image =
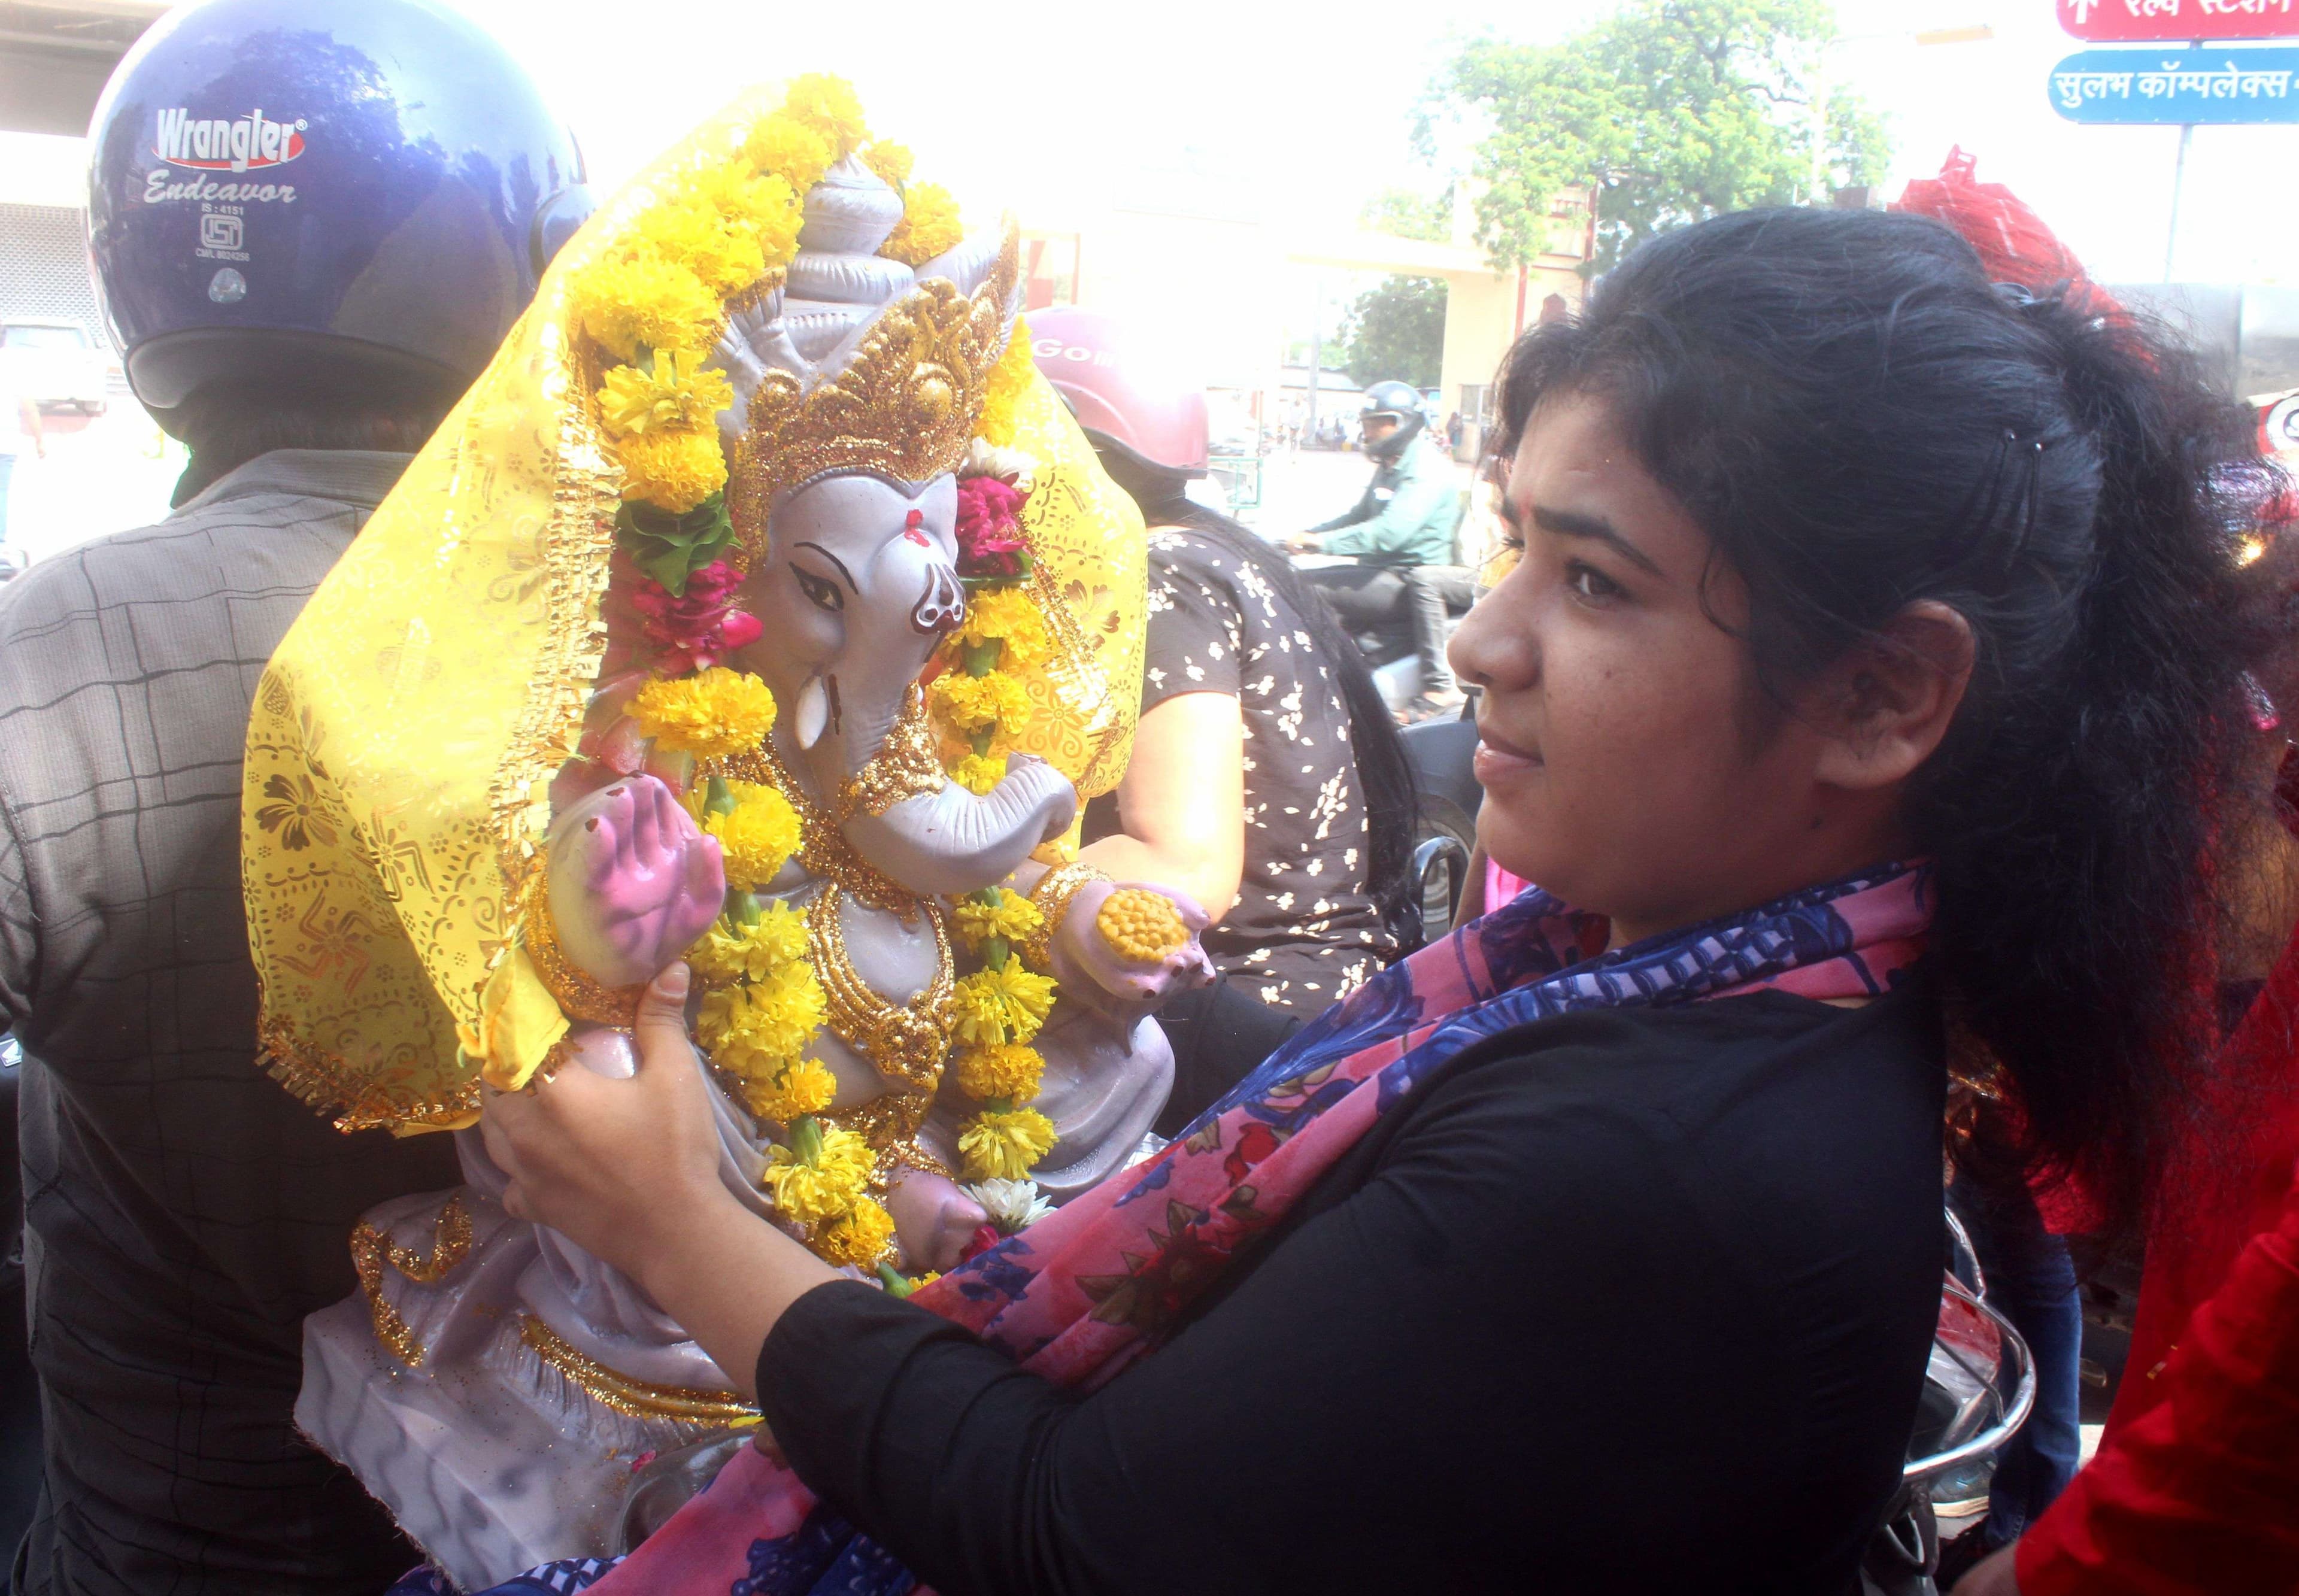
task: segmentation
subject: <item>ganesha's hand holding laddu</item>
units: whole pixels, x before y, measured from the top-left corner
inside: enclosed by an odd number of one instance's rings
[[[1064,993],[1112,1019],[1131,1023],[1181,993],[1211,984],[1216,974],[1199,939],[1210,921],[1205,911],[1188,894],[1154,883],[1116,883],[1090,867],[1073,864],[1049,870],[1033,884],[1033,896],[1045,912],[1048,961]]]

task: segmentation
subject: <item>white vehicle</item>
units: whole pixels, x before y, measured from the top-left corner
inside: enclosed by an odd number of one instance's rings
[[[107,403],[107,382],[112,362],[83,325],[69,320],[23,318],[0,322],[0,360],[8,362],[14,386],[45,410],[72,407],[89,416],[104,413]]]

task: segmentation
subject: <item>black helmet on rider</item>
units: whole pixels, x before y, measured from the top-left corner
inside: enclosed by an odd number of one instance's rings
[[[1395,462],[1427,423],[1422,394],[1408,384],[1395,379],[1374,383],[1366,390],[1360,412],[1360,426],[1366,454],[1384,463]]]

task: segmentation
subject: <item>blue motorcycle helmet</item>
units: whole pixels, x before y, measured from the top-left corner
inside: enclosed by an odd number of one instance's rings
[[[90,126],[90,251],[101,303],[132,389],[162,426],[206,384],[228,380],[239,393],[276,381],[295,396],[457,395],[481,371],[534,294],[544,265],[593,208],[577,145],[523,70],[481,28],[432,0],[195,0],[160,19],[119,63],[102,94]]]

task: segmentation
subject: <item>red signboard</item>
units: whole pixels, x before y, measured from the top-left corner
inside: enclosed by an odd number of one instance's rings
[[[2201,39],[2224,40],[2299,37],[2299,0],[2055,0],[2062,29],[2079,39],[2101,42],[2185,42]]]

